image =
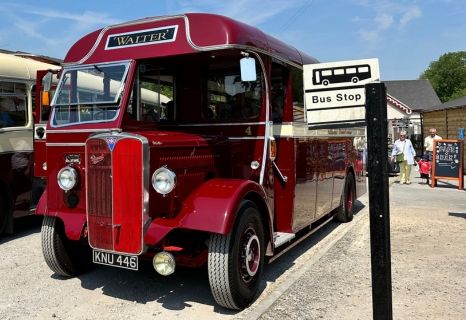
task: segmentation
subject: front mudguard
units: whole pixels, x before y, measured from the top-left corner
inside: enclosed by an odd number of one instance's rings
[[[249,180],[229,179],[213,179],[206,182],[191,193],[186,199],[183,204],[180,212],[175,218],[171,219],[156,218],[150,224],[146,232],[144,240],[146,245],[151,246],[155,245],[161,241],[171,230],[178,228],[202,231],[221,234],[228,234],[233,226],[237,211],[242,199],[246,198],[252,193],[258,195],[265,203],[266,195],[262,187],[255,182]]]
[[[71,240],[80,240],[83,234],[84,229],[86,222],[86,213],[75,213],[57,212],[53,212],[48,210],[47,201],[47,188],[43,193],[37,205],[36,209],[35,214],[39,215],[48,216],[55,216],[62,220],[64,226],[66,237]]]

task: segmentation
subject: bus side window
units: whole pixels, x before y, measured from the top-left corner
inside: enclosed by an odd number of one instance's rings
[[[130,118],[135,120],[149,122],[169,122],[175,120],[174,107],[174,78],[173,73],[165,69],[160,68],[154,65],[144,64],[139,67],[139,72],[136,79],[128,105],[127,112]]]
[[[293,121],[298,122],[305,122],[304,98],[303,87],[303,70],[296,68],[291,68],[292,85],[293,107]]]
[[[6,82],[0,82],[0,128],[13,127],[25,126],[27,123],[27,110],[26,105],[27,101],[26,90],[26,86],[20,83]]]
[[[283,121],[283,117],[285,101],[286,91],[289,73],[287,68],[277,63],[273,63],[271,73],[271,95],[272,115],[272,119],[274,123],[280,123]]]
[[[201,114],[205,120],[214,122],[227,121],[227,122],[254,121],[258,120],[260,114],[262,102],[263,78],[261,72],[261,68],[256,65],[257,76],[256,81],[242,81],[240,68],[238,63],[230,57],[219,57],[211,61],[207,67],[207,102]]]

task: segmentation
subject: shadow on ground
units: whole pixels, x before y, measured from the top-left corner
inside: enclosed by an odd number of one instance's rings
[[[14,234],[0,234],[0,245],[4,243],[24,237],[37,233],[40,233],[43,217],[36,215],[32,215],[26,216],[14,220]]]
[[[142,261],[138,272],[115,268],[96,265],[91,271],[78,277],[83,288],[90,290],[102,289],[103,294],[128,301],[144,304],[155,302],[161,304],[163,308],[177,311],[192,307],[193,303],[213,306],[216,313],[228,315],[233,315],[239,312],[226,309],[216,305],[210,291],[207,268],[205,267],[197,269],[185,268],[178,268],[172,276],[164,277],[157,274],[149,261]],[[318,243],[337,228],[341,224],[336,222],[330,222],[315,233],[290,250],[271,264],[265,265],[260,292],[265,290],[267,282],[274,282],[287,270],[294,265],[295,260]],[[362,210],[364,205],[356,200],[355,207],[356,214]],[[51,276],[59,281],[66,281],[66,279],[56,276]]]

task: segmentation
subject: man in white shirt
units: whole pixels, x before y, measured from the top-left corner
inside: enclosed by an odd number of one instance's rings
[[[433,148],[434,144],[434,140],[440,140],[443,138],[436,134],[436,129],[434,128],[430,128],[429,133],[431,134],[425,138],[424,143],[425,152],[429,157],[429,161],[432,161]]]

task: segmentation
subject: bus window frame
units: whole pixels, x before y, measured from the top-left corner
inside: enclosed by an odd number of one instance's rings
[[[158,71],[158,76],[156,80],[152,81],[147,80],[151,78],[146,77],[146,80],[141,80],[141,70],[141,66],[150,64],[150,61],[146,61],[137,65],[132,86],[130,89],[128,104],[125,110],[125,114],[130,117],[131,120],[146,123],[152,123],[156,124],[165,123],[171,123],[176,121],[176,85],[177,87],[176,71],[173,67],[165,68],[156,66]],[[166,85],[159,79],[166,75],[172,78],[172,96],[171,100],[165,103],[160,101],[162,96],[169,98],[171,98],[164,95],[160,92],[149,90],[151,89],[146,89],[159,95],[159,99],[158,104],[161,111],[162,105],[166,104],[162,107],[166,109],[164,111],[164,117],[168,106],[168,102],[174,101],[172,119],[165,119],[159,118],[157,121],[153,120],[147,120],[143,111],[144,108],[142,98],[142,89],[145,89],[141,85],[142,82],[158,84],[159,86]],[[129,107],[131,104],[131,108],[137,108],[129,113]],[[161,71],[165,72],[161,77]]]
[[[106,123],[112,122],[118,119],[121,113],[124,94],[130,84],[129,77],[132,66],[133,60],[123,60],[117,61],[99,63],[78,65],[74,65],[63,69],[60,73],[60,78],[51,104],[52,110],[50,117],[50,123],[51,127],[55,128],[71,126]],[[76,102],[65,104],[57,104],[59,93],[63,86],[70,84],[65,84],[64,77],[68,74],[68,71],[77,71],[88,68],[98,66],[106,66],[109,65],[125,65],[125,70],[122,74],[120,88],[116,91],[114,102],[97,101],[80,103]],[[61,123],[59,124],[55,123],[56,115],[58,112],[57,108],[67,108],[68,119],[74,116],[78,119],[81,117],[80,113],[82,108],[114,108],[117,110],[109,110],[115,112],[114,117],[87,121],[82,121],[78,120],[73,122]],[[71,89],[76,89],[76,85],[72,85],[76,78],[71,72]],[[72,112],[72,108],[76,108],[76,111]],[[101,110],[100,112],[105,112],[105,110]],[[70,97],[74,94],[70,93]]]
[[[241,81],[240,58],[239,53],[238,56],[232,55],[218,56],[216,59],[220,58],[227,59],[226,61],[232,65],[218,64],[210,64],[206,65],[205,92],[205,99],[206,103],[202,106],[201,115],[202,119],[208,123],[233,123],[256,122],[260,122],[262,111],[264,107],[264,100],[266,97],[266,77],[258,59],[254,58],[256,65],[256,81]],[[252,116],[248,117],[243,114],[244,106],[245,106],[244,101],[241,105],[241,109],[238,116],[233,115],[234,112],[232,108],[232,117],[209,117],[208,114],[211,106],[215,106],[211,101],[210,95],[212,91],[209,88],[209,82],[212,74],[222,73],[224,81],[228,75],[229,76],[239,77],[241,83],[245,82],[250,83],[254,82],[259,84],[260,95],[257,100],[257,112]],[[238,93],[233,96],[235,100],[240,98],[240,94],[253,91],[246,91]],[[226,87],[223,93],[226,93]]]

